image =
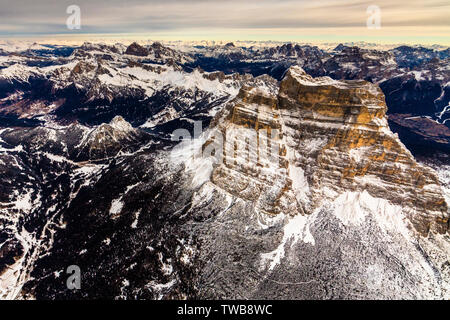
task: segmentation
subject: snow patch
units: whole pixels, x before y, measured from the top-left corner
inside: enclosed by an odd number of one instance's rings
[[[279,245],[274,251],[267,253],[261,254],[261,269],[262,269],[269,264],[268,269],[270,272],[274,269],[276,265],[280,264],[285,255],[285,246],[289,244],[291,247],[301,240],[305,243],[308,243],[315,246],[315,240],[310,231],[309,226],[313,222],[315,218],[315,214],[309,216],[303,215],[298,214],[292,218],[290,218],[284,227],[284,233],[282,241]]]
[[[135,218],[132,224],[131,223],[131,228],[135,229],[136,227],[137,229],[137,225],[139,220],[139,216],[141,212],[141,210],[138,210],[135,214]]]
[[[124,204],[121,200],[123,198],[121,197],[112,201],[111,206],[109,212],[112,217],[115,218],[120,214],[123,208]]]
[[[365,189],[363,192],[346,192],[340,195],[332,204],[335,216],[346,226],[355,226],[360,225],[365,222],[367,217],[371,215],[383,231],[398,232],[408,239],[410,238],[410,232],[407,225],[408,225],[402,207],[395,205],[384,199],[372,197]]]

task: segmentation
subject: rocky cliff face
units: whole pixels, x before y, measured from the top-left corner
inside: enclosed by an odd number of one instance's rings
[[[242,88],[231,109],[227,115],[225,121],[221,121],[218,127],[221,136],[224,137],[223,146],[224,159],[222,164],[215,169],[212,175],[212,181],[225,190],[244,199],[254,201],[257,209],[268,214],[276,214],[280,212],[301,212],[301,206],[297,201],[291,186],[292,182],[289,176],[289,171],[285,140],[283,134],[276,93],[278,89],[277,83],[269,77],[261,77],[264,86],[248,87]]]
[[[431,169],[418,164],[396,136],[387,127],[385,98],[377,86],[364,81],[336,81],[327,77],[313,78],[297,67],[291,67],[279,86],[272,80],[260,76],[260,84],[242,88],[238,96],[213,121],[203,139],[202,158],[183,157],[186,172],[195,191],[186,216],[192,215],[193,223],[189,222],[182,228],[200,235],[198,257],[201,267],[198,273],[199,298],[357,299],[449,297],[448,251],[448,210],[437,178]]]
[[[273,82],[267,88],[243,88],[229,111],[225,121],[220,121],[218,128],[224,137],[224,160],[213,172],[211,181],[231,193],[256,202],[256,207],[267,213],[309,214],[326,203],[331,202],[346,192],[366,192],[373,197],[387,200],[401,207],[404,215],[408,217],[417,231],[424,236],[431,230],[441,233],[448,232],[448,209],[438,179],[433,171],[417,163],[411,154],[389,129],[385,115],[387,110],[382,91],[377,86],[365,81],[337,81],[327,77],[313,78],[298,67],[291,67],[287,73],[278,90]],[[270,159],[264,159],[261,146],[275,146]]]
[[[405,208],[408,216],[420,233],[426,234],[432,226],[444,234],[448,229],[448,216],[447,209],[437,177],[429,169],[419,165],[397,137],[390,132],[385,116],[387,110],[382,91],[371,83],[360,81],[332,81],[326,78],[313,79],[300,70],[293,68],[288,73],[280,88],[280,110],[288,132],[294,133],[289,147],[298,150],[299,155],[293,160],[300,165],[308,177],[313,190],[312,199],[331,199],[344,190],[367,190],[372,196],[386,199]],[[312,141],[320,141],[318,148],[305,155],[302,151]]]

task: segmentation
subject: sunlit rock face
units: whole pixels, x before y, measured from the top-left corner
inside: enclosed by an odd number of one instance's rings
[[[199,273],[199,297],[206,298],[356,299],[447,298],[449,294],[448,251],[448,217],[446,204],[434,171],[417,163],[409,152],[387,126],[384,96],[377,86],[364,81],[336,81],[327,77],[311,78],[300,67],[291,67],[280,83],[263,77],[241,89],[237,97],[216,115],[204,137],[202,158],[187,161],[187,170],[196,188],[189,211],[204,222],[189,224],[188,229],[202,235],[198,259],[204,263]],[[211,170],[210,178],[200,174],[206,166]],[[211,165],[211,154],[219,162]]]
[[[333,201],[345,192],[367,192],[370,196],[387,200],[401,207],[404,215],[408,217],[415,229],[422,235],[427,235],[430,229],[443,234],[448,231],[448,209],[435,173],[430,169],[418,164],[410,153],[389,129],[385,115],[387,110],[382,91],[377,86],[365,81],[337,81],[327,77],[313,78],[298,67],[291,67],[278,88],[273,81],[256,88],[244,87],[221,120],[217,122],[217,128],[224,138],[223,148],[224,160],[213,171],[212,182],[231,193],[245,199],[255,201],[256,208],[266,213],[276,214],[281,212],[293,215],[310,213],[326,203]]]
[[[262,212],[270,214],[276,214],[282,212],[288,212],[295,214],[302,209],[296,199],[292,187],[292,181],[289,175],[289,169],[286,148],[278,106],[277,94],[278,88],[276,81],[268,77],[261,77],[261,81],[265,81],[264,85],[256,87],[243,87],[234,102],[232,108],[226,111],[225,121],[219,123],[218,128],[223,138],[223,151],[224,157],[221,165],[214,170],[212,177],[213,182],[230,193],[245,199],[255,201],[256,208]]]
[[[447,207],[436,175],[429,169],[417,164],[410,153],[389,129],[385,118],[386,108],[383,94],[377,86],[363,81],[334,81],[328,78],[319,78],[313,79],[298,68],[292,68],[282,82],[279,97],[281,117],[288,120],[285,124],[292,134],[292,140],[288,147],[298,150],[299,155],[295,159],[305,171],[313,190],[312,197],[315,204],[320,199],[333,198],[343,190],[367,190],[372,196],[386,199],[402,206],[418,231],[426,235],[431,226],[443,234],[448,230],[448,218]],[[315,138],[323,142],[309,153],[302,152]]]

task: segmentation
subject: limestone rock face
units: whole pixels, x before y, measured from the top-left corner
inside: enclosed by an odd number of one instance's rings
[[[259,77],[265,85],[254,87],[244,86],[233,103],[232,107],[225,111],[224,117],[226,121],[220,121],[217,127],[223,140],[223,145],[215,148],[222,148],[224,157],[219,166],[215,168],[212,177],[212,182],[234,195],[255,202],[256,209],[267,214],[276,214],[282,212],[289,212],[294,214],[302,210],[301,206],[297,201],[291,185],[292,181],[289,176],[285,142],[282,135],[277,96],[278,88],[277,82],[269,77]]]
[[[254,202],[256,208],[265,213],[277,214],[282,212],[289,215],[309,214],[326,203],[330,203],[346,192],[367,192],[371,197],[384,199],[399,207],[419,233],[426,236],[430,230],[443,234],[449,230],[448,209],[438,179],[432,170],[417,163],[411,154],[390,130],[385,116],[387,109],[381,88],[366,81],[337,81],[327,77],[312,78],[299,67],[291,67],[278,87],[276,82],[267,82],[261,87],[243,87],[235,100],[224,112],[220,121],[216,121],[216,128],[223,138],[223,161],[213,169],[212,180],[216,185],[232,194]]]
[[[298,154],[293,160],[305,170],[313,191],[312,198],[314,202],[331,197],[343,190],[367,190],[372,196],[386,199],[407,209],[409,217],[418,231],[423,234],[427,234],[431,226],[435,226],[439,232],[445,233],[448,229],[448,218],[447,207],[436,175],[429,169],[418,164],[409,152],[389,129],[385,115],[387,110],[381,90],[372,84],[364,81],[334,81],[328,78],[313,79],[297,68],[292,68],[287,74],[281,85],[279,97],[279,107],[287,130],[293,133],[292,140],[288,147],[297,150]],[[312,139],[319,139],[323,142],[314,152],[305,154],[302,150]],[[302,119],[297,122],[290,119]]]

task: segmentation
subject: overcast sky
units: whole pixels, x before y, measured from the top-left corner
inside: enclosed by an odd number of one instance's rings
[[[56,35],[63,37],[91,37],[96,35],[136,37],[148,37],[162,39],[260,40],[349,41],[361,41],[436,43],[450,44],[450,0],[377,0],[373,1],[355,0],[185,0],[63,0],[0,0],[0,37],[8,38],[25,37],[46,37]],[[81,30],[69,30],[65,24],[69,15],[65,12],[69,5],[78,5],[81,10]],[[377,5],[381,10],[381,29],[368,29],[366,23],[368,15],[366,11],[369,5]]]

